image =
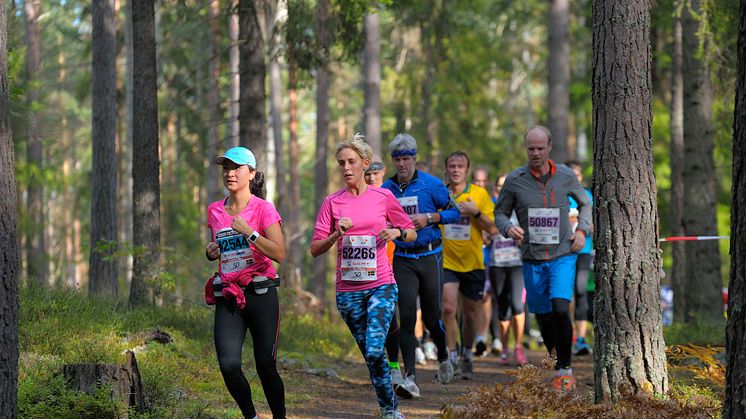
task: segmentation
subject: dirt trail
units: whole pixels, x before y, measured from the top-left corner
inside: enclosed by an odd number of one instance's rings
[[[374,418],[379,416],[379,410],[371,383],[361,356],[358,362],[345,362],[335,366],[335,371],[339,374],[339,378],[327,378],[305,374],[299,371],[286,370],[281,372],[302,388],[285,389],[289,392],[301,392],[307,395],[304,401],[288,405],[288,418]],[[457,405],[459,396],[482,387],[506,382],[512,378],[504,373],[508,370],[518,368],[513,365],[505,366],[499,365],[497,357],[491,355],[483,358],[474,358],[474,380],[458,379],[447,385],[441,385],[434,382],[438,362],[429,361],[427,366],[417,366],[417,380],[421,390],[422,397],[417,399],[399,399],[399,407],[407,418],[428,418],[438,416],[444,405]],[[579,391],[591,391],[593,383],[592,356],[573,357],[573,365],[578,384]],[[545,351],[526,351],[530,363],[540,366]]]

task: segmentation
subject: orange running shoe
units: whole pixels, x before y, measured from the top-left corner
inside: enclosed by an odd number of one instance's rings
[[[557,374],[553,379],[551,383],[552,388],[559,391],[566,392],[570,392],[576,390],[576,381],[570,368],[566,369],[565,368],[559,370]]]

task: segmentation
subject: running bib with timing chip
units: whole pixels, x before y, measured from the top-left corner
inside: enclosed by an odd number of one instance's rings
[[[377,278],[377,266],[376,237],[368,235],[362,236],[343,236],[341,246],[341,255],[340,259],[341,279],[349,281],[375,281]]]
[[[456,240],[467,241],[471,239],[471,217],[462,217],[455,223],[451,224],[444,224],[444,235],[445,239],[450,240]]]
[[[520,264],[521,260],[521,256],[520,249],[517,245],[516,241],[510,238],[505,238],[501,236],[497,236],[493,241],[491,249],[492,257],[493,261],[499,266],[504,266],[508,264]]]
[[[413,196],[411,197],[403,197],[397,198],[403,209],[406,214],[410,216],[414,215],[419,213],[418,206],[418,196]]]
[[[216,234],[216,242],[220,248],[220,265],[222,273],[231,273],[240,271],[254,264],[254,256],[246,236],[230,228],[220,229]]]
[[[560,208],[528,208],[528,215],[529,242],[533,244],[559,244],[560,228]]]

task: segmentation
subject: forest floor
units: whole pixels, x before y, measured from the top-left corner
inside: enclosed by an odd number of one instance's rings
[[[368,372],[361,356],[358,361],[352,360],[340,362],[334,369],[338,377],[327,377],[309,374],[300,370],[282,370],[281,374],[294,383],[298,388],[285,388],[289,392],[302,392],[299,402],[288,406],[288,418],[372,418],[380,415],[374,391],[369,379]],[[446,385],[437,384],[434,380],[438,365],[436,361],[428,361],[427,365],[417,367],[417,380],[420,387],[422,397],[415,399],[399,399],[399,407],[407,418],[429,418],[439,416],[444,406],[459,405],[459,397],[485,386],[490,387],[498,383],[505,383],[514,379],[505,372],[518,367],[514,365],[505,366],[500,365],[496,356],[489,355],[485,357],[475,357],[473,380],[456,379],[453,383]],[[592,355],[573,358],[573,367],[577,382],[577,392],[591,394],[593,385]],[[531,364],[541,368],[546,352],[542,350],[525,351]],[[551,370],[546,370],[547,382],[552,374]]]

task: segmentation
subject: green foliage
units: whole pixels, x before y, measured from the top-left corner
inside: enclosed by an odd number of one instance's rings
[[[82,294],[53,289],[45,291],[22,288],[20,298],[20,326],[19,409],[22,417],[46,418],[71,417],[114,417],[123,407],[109,400],[107,389],[103,388],[94,396],[78,394],[66,388],[58,372],[64,363],[123,363],[125,350],[135,350],[148,411],[135,417],[147,418],[242,417],[225,387],[216,360],[212,335],[213,311],[202,305],[185,305],[129,309],[126,304],[89,298]],[[346,357],[357,350],[354,340],[341,322],[314,318],[288,310],[294,304],[282,297],[283,317],[278,358],[299,358],[314,366],[324,366]],[[244,346],[244,370],[251,384],[254,401],[264,403],[263,391],[253,367],[253,351],[248,336]],[[167,332],[174,340],[173,344],[144,343],[145,332],[154,328]],[[300,399],[289,397],[288,403],[302,403]]]
[[[664,328],[664,337],[665,341],[668,346],[690,344],[703,346],[705,345],[720,346],[724,346],[724,334],[726,319],[709,319],[699,318],[692,324],[675,323],[670,326]]]

